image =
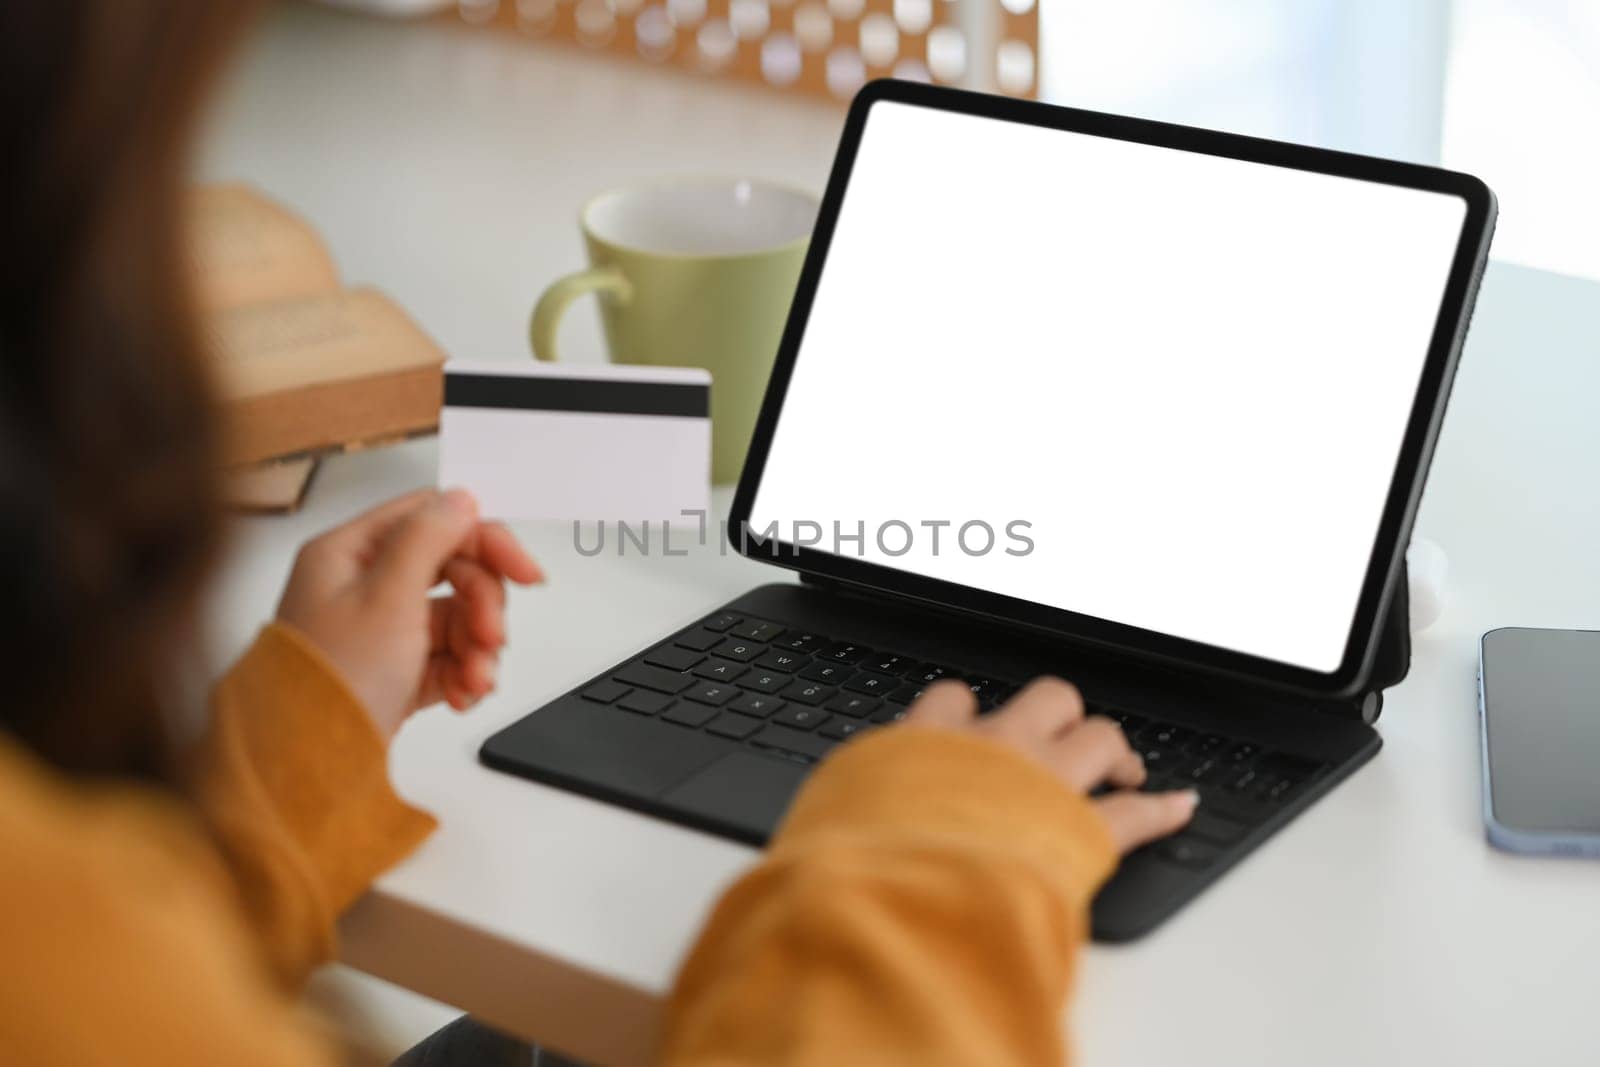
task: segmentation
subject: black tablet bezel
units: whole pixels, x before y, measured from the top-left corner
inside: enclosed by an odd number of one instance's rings
[[[1492,191],[1473,176],[1429,167],[1206,130],[886,79],[866,85],[850,108],[728,521],[729,539],[741,554],[813,575],[921,600],[1172,667],[1197,670],[1332,700],[1362,693],[1420,497],[1487,253],[1496,207]],[[744,535],[869,112],[879,101],[899,103],[1459,196],[1468,208],[1341,663],[1333,672],[1319,672],[839,555]],[[1351,413],[1351,433],[1360,433],[1359,413]]]

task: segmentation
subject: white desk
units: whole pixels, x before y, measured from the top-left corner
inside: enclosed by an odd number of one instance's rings
[[[1475,635],[1495,625],[1597,626],[1600,610],[1600,286],[1498,265],[1490,272],[1419,526],[1450,553],[1453,583],[1444,618],[1418,641],[1411,678],[1389,696],[1381,756],[1156,934],[1131,947],[1089,949],[1072,1018],[1085,1064],[1591,1063],[1599,1042],[1591,1018],[1600,979],[1600,865],[1510,858],[1487,849],[1480,829],[1474,693]],[[327,234],[349,277],[388,289],[455,355],[524,359],[524,317],[540,285],[580,263],[574,210],[589,193],[640,176],[673,171],[743,171],[821,185],[841,116],[833,108],[627,68],[473,31],[387,25],[294,8],[278,12],[227,98],[204,154],[207,173],[250,177],[306,212]],[[393,750],[393,773],[403,793],[442,817],[444,829],[382,881],[346,922],[346,956],[355,965],[586,1057],[638,1059],[675,966],[717,891],[755,857],[750,850],[480,768],[474,752],[489,733],[655,637],[773,575],[708,547],[683,558],[581,558],[560,525],[520,530],[551,575],[547,587],[511,598],[511,646],[497,695],[467,718],[429,711],[407,727]],[[271,607],[297,542],[366,505],[433,478],[434,444],[421,442],[328,463],[300,516],[244,522],[216,610],[224,653],[241,649]],[[592,359],[599,347],[594,322],[575,315],[568,348]]]

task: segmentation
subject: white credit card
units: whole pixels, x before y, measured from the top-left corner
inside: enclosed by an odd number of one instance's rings
[[[513,520],[554,519],[684,523],[683,511],[704,511],[709,505],[711,375],[701,368],[453,360],[445,365],[444,404],[440,421],[439,485],[472,491],[485,518]]]

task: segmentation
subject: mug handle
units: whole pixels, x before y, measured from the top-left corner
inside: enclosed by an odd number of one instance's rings
[[[570,303],[578,297],[593,291],[625,305],[632,299],[633,286],[620,271],[611,267],[593,267],[559,279],[544,291],[533,310],[530,325],[530,339],[534,357],[542,362],[557,360],[556,338],[560,320]]]

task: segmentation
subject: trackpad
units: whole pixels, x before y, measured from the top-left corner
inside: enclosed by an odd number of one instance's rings
[[[730,753],[675,787],[660,798],[664,804],[725,823],[765,839],[770,835],[808,773],[807,767],[742,751]]]

